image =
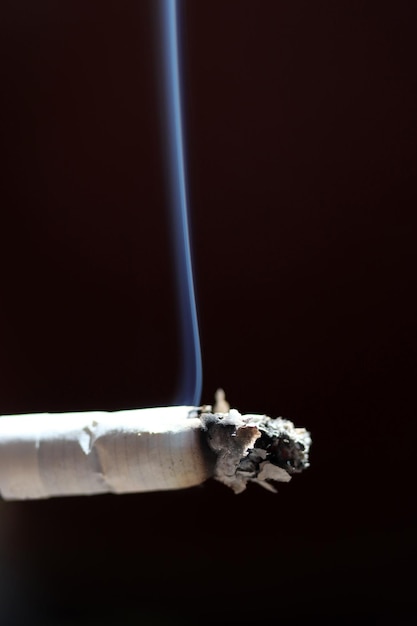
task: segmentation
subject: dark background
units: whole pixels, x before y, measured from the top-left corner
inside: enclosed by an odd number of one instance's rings
[[[203,402],[211,402],[216,388],[224,385],[232,405],[241,411],[283,415],[312,431],[311,468],[273,495],[254,486],[238,497],[216,482],[181,492],[0,503],[0,592],[2,625],[259,623],[270,624],[413,624],[415,617],[415,416],[416,334],[415,326],[416,88],[416,4],[412,2],[189,0],[182,2],[186,128],[192,238],[204,371]],[[171,403],[181,370],[164,177],[164,146],[160,138],[159,73],[155,2],[3,1],[0,16],[3,155],[1,203],[0,413],[128,408]]]

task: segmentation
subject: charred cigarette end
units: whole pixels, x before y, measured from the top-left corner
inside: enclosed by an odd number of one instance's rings
[[[280,418],[274,419],[266,416],[254,415],[241,415],[237,410],[231,410],[227,413],[202,412],[201,419],[209,447],[217,454],[214,477],[218,480],[228,486],[237,494],[245,490],[248,482],[254,482],[275,493],[274,482],[289,482],[292,474],[300,472],[309,466],[308,455],[311,442],[310,433],[303,428],[295,428],[291,421]]]

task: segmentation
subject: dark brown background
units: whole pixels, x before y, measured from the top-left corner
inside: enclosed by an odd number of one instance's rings
[[[0,588],[2,625],[32,623],[45,625],[209,623],[324,624],[412,624],[416,616],[413,570],[415,561],[415,409],[416,341],[415,321],[416,93],[416,10],[414,2],[189,0],[183,2],[185,99],[191,222],[204,371],[203,402],[210,402],[217,385],[225,386],[231,404],[243,412],[280,414],[310,428],[314,440],[309,471],[281,487],[278,497],[254,488],[237,497],[215,482],[184,492],[49,500],[44,502],[0,503]],[[163,164],[164,147],[160,140],[155,2],[3,1],[0,16],[3,153],[1,212],[1,372],[0,413],[108,409],[170,403],[178,381],[180,368]]]

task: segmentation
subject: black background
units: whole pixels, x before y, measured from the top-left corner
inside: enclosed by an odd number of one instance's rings
[[[211,402],[215,388],[225,386],[231,404],[241,411],[283,415],[312,431],[311,468],[273,495],[254,486],[238,497],[215,482],[180,492],[0,503],[0,572],[1,624],[35,623],[44,625],[209,623],[322,624],[412,624],[415,618],[415,417],[416,333],[415,329],[416,85],[416,8],[414,2],[189,0],[182,2],[185,103],[191,225],[204,372],[203,402]],[[174,285],[164,179],[164,146],[160,136],[159,71],[155,2],[15,1],[2,3],[0,20],[3,153],[1,211],[1,374],[0,413],[128,408],[171,403],[180,374]]]

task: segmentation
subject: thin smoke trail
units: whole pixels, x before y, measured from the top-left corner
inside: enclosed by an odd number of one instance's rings
[[[190,243],[184,147],[184,138],[181,93],[178,0],[161,0],[162,62],[163,80],[163,101],[167,148],[168,148],[169,196],[171,207],[176,268],[178,300],[180,317],[180,336],[183,349],[182,362],[183,369],[176,401],[179,404],[189,404],[197,406],[200,402],[202,383],[202,372],[201,353],[195,297]]]

